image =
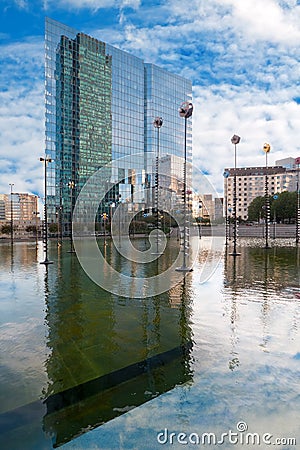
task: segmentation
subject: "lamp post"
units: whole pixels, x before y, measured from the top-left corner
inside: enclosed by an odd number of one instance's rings
[[[40,214],[39,211],[34,211],[33,214],[35,217],[35,231],[36,245],[36,249],[38,246],[38,215]]]
[[[186,193],[187,175],[187,120],[192,116],[193,110],[193,104],[190,102],[183,102],[179,109],[179,115],[185,119],[184,144],[184,155],[183,178],[183,205],[184,217],[183,240],[183,262],[182,266],[176,269],[175,271],[186,272],[194,270],[186,265],[186,257],[189,256],[189,247],[187,215],[187,205],[186,199],[187,191]]]
[[[232,218],[232,210],[231,205],[232,204],[228,203],[227,215],[228,225],[228,241],[232,240],[231,239],[231,231],[230,222],[230,218]]]
[[[234,256],[238,256],[241,254],[237,253],[236,247],[237,241],[237,229],[238,225],[237,216],[237,189],[236,185],[237,181],[236,168],[237,164],[237,149],[236,147],[238,143],[239,143],[241,138],[237,135],[233,135],[231,139],[232,144],[234,144],[234,175],[233,196],[233,222],[234,220],[233,227],[233,252],[229,255]]]
[[[156,252],[152,253],[154,254],[160,254],[159,249],[159,233],[160,225],[159,202],[159,155],[160,147],[159,149],[160,141],[159,143],[160,131],[161,126],[162,127],[163,123],[163,119],[160,117],[156,117],[153,122],[153,126],[157,129],[157,148],[156,152],[155,173],[155,186],[154,201],[154,205],[156,217]]]
[[[227,184],[228,177],[230,176],[230,172],[227,170],[225,170],[223,174],[224,179],[225,183],[224,190],[224,196],[225,220],[225,244],[227,247],[228,243],[228,230],[229,232],[228,227],[228,207]]]
[[[121,217],[122,200],[121,202],[122,195],[120,194],[118,194],[116,198],[115,196],[116,203],[115,201],[116,206],[118,209],[118,213],[117,217],[118,221],[118,236],[119,248],[121,248],[121,223],[122,215]]]
[[[110,231],[110,235],[113,236],[112,224],[113,222],[113,217],[115,213],[115,209],[117,204],[116,200],[116,196],[115,198],[115,201],[110,201],[109,204],[109,215]]]
[[[299,177],[300,157],[299,157],[295,159],[295,163],[297,166],[297,184],[296,182],[297,190],[297,196],[296,215],[296,243],[298,246],[300,239],[300,193],[299,188],[300,190]]]
[[[201,229],[202,223],[202,218],[203,204],[202,200],[199,200],[198,208],[199,210],[198,223],[199,227],[198,225],[199,235],[199,239],[201,239],[202,235],[202,227]]]
[[[274,207],[274,211],[273,224],[273,239],[277,238],[276,237],[276,208],[275,203],[273,203]],[[278,195],[276,193],[273,197],[274,200],[277,200],[278,199]]]
[[[105,211],[102,215],[103,222],[104,232],[104,246],[106,246],[106,226],[107,214]]]
[[[69,227],[70,235],[70,251],[69,249],[68,253],[75,253],[73,246],[73,242],[72,229],[73,231],[72,223],[73,205],[73,191],[75,187],[75,182],[72,180],[70,180],[68,184],[68,186],[70,190],[70,223]]]
[[[264,249],[269,249],[270,247],[268,243],[269,237],[269,233],[270,213],[270,202],[268,188],[268,152],[269,154],[271,148],[269,144],[265,143],[263,146],[263,149],[265,153],[266,159],[265,170],[266,168],[265,181],[265,245]]]
[[[63,183],[61,179],[59,183],[57,186],[59,189],[59,206],[57,207],[58,221],[58,247],[60,247],[62,246],[63,238],[63,200],[62,195],[63,195],[62,191],[63,187]]]
[[[48,260],[48,227],[47,206],[47,164],[52,162],[53,160],[49,157],[45,156],[45,158],[40,157],[40,161],[44,163],[44,193],[45,197],[44,204],[44,246],[45,260],[39,263],[41,264],[45,264],[46,265],[51,264],[54,262]]]
[[[11,245],[13,245],[14,238],[13,229],[13,189],[14,183],[9,183],[10,189],[10,206],[11,224],[11,228],[10,232],[11,238]]]

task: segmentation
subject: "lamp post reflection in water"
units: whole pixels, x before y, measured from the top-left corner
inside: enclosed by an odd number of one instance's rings
[[[262,342],[261,347],[265,350],[263,351],[268,351],[267,346],[269,341],[269,337],[270,333],[269,334],[268,328],[270,320],[269,315],[270,310],[269,293],[269,288],[270,280],[272,280],[274,276],[274,267],[272,267],[270,263],[271,261],[269,252],[265,252],[264,257],[263,283],[263,290],[262,294],[263,300],[261,312],[262,330]],[[274,252],[276,251],[274,247]],[[273,256],[275,256],[275,252]]]
[[[238,320],[238,315],[239,295],[237,281],[237,272],[238,270],[237,265],[239,260],[235,258],[228,258],[228,254],[225,249],[224,260],[224,283],[226,288],[230,288],[230,295],[228,299],[229,300],[226,304],[226,312],[230,321],[230,343],[231,349],[230,354],[230,358],[228,362],[229,369],[233,371],[240,365],[238,349],[237,348],[239,339],[237,326]]]
[[[300,239],[300,190],[299,177],[300,157],[299,157],[295,159],[295,163],[297,167],[297,180],[296,185],[297,191],[297,195],[296,202],[297,200],[296,213],[296,243],[298,246]]]

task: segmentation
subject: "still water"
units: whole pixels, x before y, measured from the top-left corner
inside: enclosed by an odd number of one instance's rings
[[[47,267],[39,264],[43,259],[42,244],[16,242],[12,248],[7,242],[0,244],[0,449],[40,450],[60,447],[66,449],[122,449],[197,448],[214,446],[201,443],[202,433],[215,433],[215,447],[243,449],[247,432],[257,434],[259,439],[268,432],[267,442],[245,446],[252,449],[267,448],[282,449],[300,449],[300,277],[299,273],[300,253],[293,242],[277,240],[272,249],[265,250],[259,240],[240,240],[240,256],[235,258],[225,251],[222,239],[212,250],[210,238],[202,238],[194,270],[180,283],[163,294],[142,299],[119,297],[102,289],[90,280],[81,267],[75,255],[68,253],[68,243],[58,250],[55,241],[50,245],[50,258],[54,263]],[[147,275],[157,273],[177,255],[176,243],[169,242],[164,256],[149,266]],[[120,271],[134,273],[130,263],[118,258],[108,244],[105,249],[106,255]],[[235,444],[219,437],[230,430],[237,433]],[[134,244],[142,249],[147,243],[142,239]],[[210,276],[203,282],[203,265]]]

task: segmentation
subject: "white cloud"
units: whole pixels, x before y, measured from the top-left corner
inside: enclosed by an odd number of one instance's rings
[[[300,16],[300,7],[294,6],[292,10],[288,10],[281,8],[278,2],[274,0],[265,0],[262,2],[259,0],[223,0],[224,4],[232,5],[232,24],[236,30],[246,34],[254,41],[261,40],[276,43],[283,43],[287,45],[297,45],[300,38],[299,20]]]
[[[54,7],[60,9],[70,9],[74,10],[89,9],[94,12],[106,8],[119,8],[121,9],[126,8],[130,8],[135,9],[139,8],[141,1],[139,0],[61,0],[57,1],[51,0],[44,0],[44,9],[48,9]]]
[[[1,0],[2,2],[4,11],[6,11],[10,8],[16,7],[17,9],[24,10],[28,10],[29,4],[28,5],[28,0]]]
[[[138,9],[139,8],[141,4],[141,0],[122,0],[120,4],[120,5],[122,8],[129,7],[134,9]]]
[[[300,26],[299,18],[300,14],[300,5],[298,5],[296,0],[287,0],[282,2],[275,0],[266,0],[263,2],[260,0],[211,0],[209,3],[205,0],[191,0],[187,9],[186,3],[179,0],[170,0],[163,8],[164,15],[168,11],[166,25],[173,23],[190,23],[190,28],[191,32],[210,31],[220,32],[225,31],[234,31],[237,36],[247,36],[253,41],[266,40],[269,42],[282,42],[288,45],[296,45],[299,40]]]
[[[44,153],[44,94],[43,71],[43,39],[30,39],[26,41],[2,46],[1,51],[0,62],[6,70],[1,72],[0,81],[1,86],[0,97],[0,163],[1,169],[0,192],[8,192],[9,188],[8,183],[14,182],[16,191],[25,192],[42,193],[42,181],[43,175],[37,158]]]
[[[14,0],[15,4],[20,8],[22,9],[26,9],[28,6],[28,2],[25,0]]]
[[[103,8],[113,7],[116,6],[116,1],[104,0],[61,0],[61,4],[63,7],[65,6],[73,8],[74,7],[78,9],[87,8],[91,9],[96,11]]]

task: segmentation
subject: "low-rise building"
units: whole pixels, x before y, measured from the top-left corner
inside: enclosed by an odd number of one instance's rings
[[[276,162],[285,164],[285,166],[281,165],[272,166],[267,168],[263,167],[227,168],[223,171],[229,173],[228,178],[224,177],[224,193],[225,203],[229,211],[233,209],[234,177],[236,175],[237,217],[245,221],[248,216],[248,208],[250,204],[256,197],[265,195],[265,191],[266,173],[268,177],[268,191],[270,196],[285,191],[297,191],[298,170],[296,167],[294,158],[287,158]]]

